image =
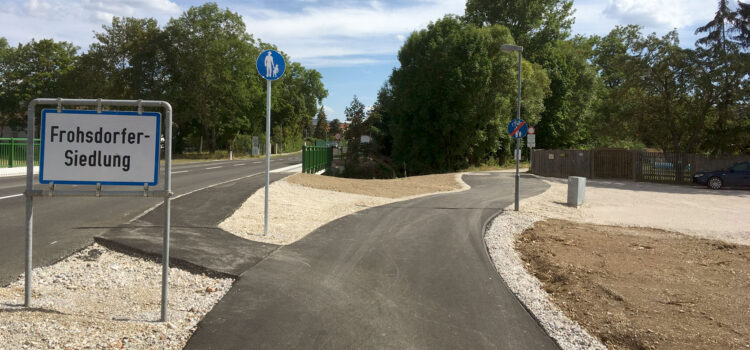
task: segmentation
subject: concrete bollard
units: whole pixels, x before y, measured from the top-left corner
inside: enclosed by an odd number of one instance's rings
[[[577,207],[583,204],[584,200],[586,183],[586,178],[582,177],[570,176],[568,179],[568,189],[567,204],[573,207]]]

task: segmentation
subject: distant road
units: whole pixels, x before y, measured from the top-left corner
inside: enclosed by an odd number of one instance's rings
[[[111,227],[126,223],[148,209],[162,202],[162,198],[93,198],[63,197],[43,198],[35,197],[34,208],[33,265],[37,267],[51,264],[92,243],[94,236],[101,234]],[[25,188],[25,176],[0,178],[0,241],[0,287],[11,282],[24,271],[25,241],[25,198],[22,194]],[[172,189],[175,196],[224,182],[250,175],[263,176],[265,169],[264,159],[246,159],[247,160],[199,162],[174,165],[172,171]],[[277,169],[301,163],[301,154],[271,159],[271,169]],[[38,182],[35,176],[35,188],[46,188]],[[75,186],[57,186],[58,190]],[[161,188],[162,173],[160,173],[160,184],[156,187]]]

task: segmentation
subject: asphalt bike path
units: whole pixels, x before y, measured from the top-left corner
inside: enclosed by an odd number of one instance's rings
[[[557,349],[556,345],[509,290],[500,277],[490,259],[483,238],[485,224],[506,206],[513,203],[514,178],[510,172],[462,176],[472,189],[463,192],[434,195],[369,209],[341,218],[323,226],[296,243],[278,248],[241,275],[232,288],[199,324],[197,330],[187,344],[186,349],[385,349]],[[548,185],[532,177],[522,176],[522,198],[543,192]]]
[[[127,223],[140,215],[145,211],[163,202],[163,198],[59,197],[45,198],[35,197],[34,202],[34,216],[33,259],[34,267],[46,266],[55,262],[92,243],[95,236],[101,235],[113,228]],[[20,195],[25,189],[25,175],[24,176],[0,177],[0,251],[0,286],[6,285],[14,280],[24,271],[25,253],[25,197]],[[209,161],[173,165],[172,174],[172,187],[175,197],[203,188],[255,174],[253,177],[263,178],[265,171],[265,159],[243,159],[230,161]],[[271,169],[277,169],[301,163],[301,154],[272,158]],[[91,189],[93,186],[57,186],[58,189]],[[104,186],[104,189],[133,190],[134,187]],[[46,185],[39,185],[35,177],[35,188],[46,188]],[[163,170],[159,176],[160,182],[163,180]],[[161,183],[155,187],[160,189]]]
[[[194,192],[171,201],[170,264],[187,268],[194,271],[215,272],[235,278],[277,249],[277,245],[255,242],[244,239],[218,228],[219,224],[238,209],[248,197],[265,186],[265,172],[257,176],[252,176]],[[145,215],[127,224],[118,226],[95,238],[97,242],[113,249],[126,252],[134,252],[160,260],[162,255],[164,214],[163,206],[160,205]],[[290,175],[289,173],[271,173],[270,182],[276,181]],[[261,210],[257,215],[262,218],[264,214]]]

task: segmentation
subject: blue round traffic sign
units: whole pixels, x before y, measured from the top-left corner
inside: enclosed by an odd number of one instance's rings
[[[259,56],[256,62],[256,66],[257,70],[262,77],[267,80],[277,80],[284,74],[285,68],[285,62],[283,56],[274,50],[264,50]]]
[[[528,129],[528,124],[524,121],[520,119],[512,119],[508,125],[508,132],[512,138],[522,138],[526,136]]]

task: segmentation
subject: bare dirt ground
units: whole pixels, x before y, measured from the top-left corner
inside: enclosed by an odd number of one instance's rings
[[[526,229],[543,220],[559,219],[582,224],[615,225],[625,232],[640,232],[638,228],[645,228],[651,235],[634,237],[635,243],[666,250],[672,246],[679,247],[672,254],[688,251],[688,247],[669,241],[675,237],[686,238],[678,242],[699,241],[703,238],[724,242],[729,246],[744,250],[750,242],[750,192],[743,190],[712,191],[704,187],[682,186],[614,180],[587,180],[584,206],[576,208],[566,206],[567,179],[539,178],[552,186],[541,195],[521,200],[519,213],[510,206],[492,222],[485,235],[485,242],[498,271],[513,292],[537,318],[550,335],[566,350],[604,348],[598,333],[601,322],[590,323],[565,311],[573,308],[568,301],[550,297],[545,284],[522,261],[516,240]],[[586,305],[576,304],[575,308],[587,311],[594,320],[604,320],[613,313],[606,294],[585,294],[581,291],[574,291],[571,296],[590,302]],[[662,280],[668,282],[675,278],[666,270],[657,269],[662,262],[665,269],[677,266],[685,271],[685,275],[695,278],[713,276],[697,275],[702,271],[694,271],[694,259],[684,258],[685,264],[672,266],[668,261],[654,262],[655,269],[647,271],[655,281]],[[640,262],[638,254],[620,255],[607,247],[605,240],[591,240],[589,250],[597,252],[604,261]],[[692,323],[682,320],[691,308],[673,309],[657,309],[667,316],[659,316],[661,320],[668,320],[662,325],[678,332],[689,328]],[[687,284],[665,285],[666,289],[660,294],[677,296],[687,293],[694,296],[706,291]],[[565,270],[562,264],[554,278],[575,280],[583,277],[573,269]],[[634,273],[629,275],[617,275],[623,285],[638,285],[642,278]],[[638,339],[658,330],[654,327],[638,328],[634,322],[631,327]],[[642,297],[647,306],[650,295],[631,295],[634,304]],[[656,338],[661,343],[643,342],[646,347],[662,348],[662,338]],[[748,334],[729,331],[746,344]],[[599,276],[606,287],[604,277],[615,277],[614,272],[602,272]],[[697,348],[724,348],[705,343],[698,343]],[[742,289],[724,289],[736,298]],[[695,255],[706,254],[706,249],[694,247]],[[653,252],[656,248],[639,250],[636,246],[635,253]],[[720,279],[722,275],[717,275],[712,283],[730,283]],[[664,241],[650,242],[651,236],[664,237]],[[747,279],[747,272],[735,271],[735,275]],[[750,310],[745,303],[743,308],[738,310],[750,315]],[[637,342],[619,347],[639,348]],[[595,286],[594,281],[581,282]],[[575,267],[575,260],[568,265]],[[609,324],[614,324],[615,319],[611,319]],[[523,180],[520,188],[523,194]],[[707,268],[698,264],[701,269]]]
[[[308,174],[296,174],[284,180],[287,182],[317,189],[388,198],[401,198],[446,191],[450,191],[462,188],[461,181],[456,179],[456,174],[443,174],[418,176],[396,179],[373,179],[369,180],[342,178],[327,176],[319,176]]]
[[[551,300],[571,318],[579,323],[613,349],[750,349],[750,293],[750,247],[715,240],[701,239],[659,229],[594,225],[551,219],[536,224],[518,237],[516,247],[529,270],[541,281]]]
[[[264,236],[264,212],[265,190],[261,189],[248,198],[238,210],[218,226],[222,229],[249,240],[282,245],[291,244],[323,225],[338,218],[369,208],[434,193],[463,190],[469,188],[460,179],[460,174],[448,174],[416,176],[403,179],[381,180],[352,179],[306,174],[297,174],[273,183],[269,187],[269,234]]]

